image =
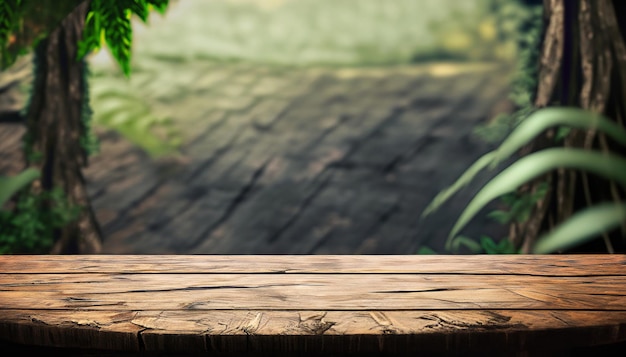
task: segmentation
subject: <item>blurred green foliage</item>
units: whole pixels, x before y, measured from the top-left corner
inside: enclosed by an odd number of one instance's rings
[[[80,207],[69,204],[62,189],[56,188],[50,191],[44,191],[38,194],[32,193],[28,187],[17,193],[12,209],[0,209],[0,254],[17,254],[22,253],[37,254],[48,253],[54,241],[54,231],[77,219],[80,212]]]
[[[417,51],[413,60],[430,59],[446,59],[492,61],[511,61],[517,58],[520,53],[521,38],[526,36],[527,24],[537,18],[537,8],[527,6],[516,0],[477,0],[473,9],[469,12],[464,9],[455,8],[451,10],[449,17],[443,21],[432,22],[430,28],[435,39],[433,48],[426,51]]]
[[[129,81],[117,77],[101,76],[96,74],[90,78],[91,88],[91,105],[94,110],[93,117],[94,123],[98,126],[117,131],[130,141],[145,151],[154,158],[176,153],[181,143],[180,135],[171,118],[156,114],[148,100],[138,94],[138,88],[134,88]]]
[[[396,65],[428,60],[511,60],[516,56],[516,38],[521,25],[529,15],[529,9],[514,0],[473,0],[469,1],[447,0],[323,0],[241,1],[225,0],[203,1],[181,0],[173,4],[165,19],[150,18],[150,28],[145,30],[139,22],[133,30],[142,35],[133,51],[136,56],[176,59],[184,61],[198,59],[258,62],[285,65]]]
[[[67,15],[74,8],[83,0],[2,0],[0,3],[0,68],[4,69],[13,64],[18,56],[26,53],[32,48],[41,40],[47,36]]]
[[[512,197],[507,194],[517,191],[519,187],[549,172],[564,168],[568,168],[593,173],[626,188],[626,159],[617,154],[581,149],[556,147],[541,150],[521,158],[486,183],[467,205],[450,232],[445,248],[454,251],[459,241],[457,235],[472,218],[489,202],[499,197],[504,197],[511,207],[510,211],[499,211],[495,217],[505,222],[513,220],[523,221],[529,218],[529,209],[547,193],[548,185],[540,185],[538,190],[530,196]],[[450,187],[439,193],[424,211],[423,217],[438,208],[463,186],[467,185],[480,170],[491,170],[550,128],[567,126],[602,132],[622,145],[626,145],[626,131],[613,121],[600,115],[577,108],[552,107],[540,109],[521,122],[497,149],[484,155],[478,160]],[[534,252],[544,254],[566,249],[588,241],[622,224],[626,218],[626,205],[619,203],[609,203],[597,204],[582,210],[552,231],[538,238]],[[607,241],[607,249],[612,250]],[[468,240],[463,236],[461,242]]]
[[[486,142],[491,143],[499,142],[512,131],[514,127],[535,111],[533,104],[535,91],[538,79],[538,70],[542,24],[542,6],[531,6],[522,11],[516,23],[519,30],[515,37],[517,53],[516,69],[512,79],[509,97],[517,109],[512,113],[501,113],[486,124],[477,126],[473,132]]]

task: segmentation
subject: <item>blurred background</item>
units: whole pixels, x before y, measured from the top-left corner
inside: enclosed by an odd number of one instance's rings
[[[334,65],[353,66],[376,65],[399,65],[432,60],[513,60],[516,54],[516,42],[521,24],[526,20],[531,11],[517,0],[308,0],[173,0],[165,18],[153,12],[147,26],[137,20],[134,25],[135,37],[134,52],[137,58],[156,58],[177,61],[208,59],[223,61],[247,61],[280,65]]]
[[[502,138],[511,123],[497,123],[527,98],[509,98],[519,84],[520,58],[526,58],[542,12],[529,4],[541,1],[501,0],[173,0],[164,16],[153,11],[146,25],[134,17],[131,76],[127,79],[105,48],[88,56],[91,108],[100,148],[86,171],[89,192],[105,237],[104,252],[122,254],[183,253],[413,254],[419,251],[444,253],[443,242],[456,217],[486,177],[464,191],[448,206],[426,220],[420,220],[420,213],[437,192],[453,183],[469,164]],[[6,116],[24,107],[32,77],[29,55],[1,75],[10,86],[0,94],[0,115],[6,119],[0,126],[0,146],[0,174],[17,172],[20,126]],[[507,228],[485,218],[476,220],[465,233],[474,239],[486,234],[498,241],[505,237]]]
[[[274,72],[288,69],[309,67],[324,68],[388,68],[433,63],[499,63],[514,68],[525,49],[524,44],[533,41],[526,38],[540,14],[539,0],[239,0],[173,0],[165,17],[153,11],[147,24],[133,18],[133,47],[132,74],[130,80],[126,79],[106,48],[90,56],[92,96],[95,124],[103,128],[116,129],[154,156],[171,153],[181,141],[169,119],[152,113],[158,99],[172,102],[196,89],[188,85],[195,73],[210,70],[205,64],[210,63],[224,67],[270,67]],[[111,106],[111,92],[118,92],[128,100],[132,99],[140,115],[115,118],[107,113]],[[483,137],[494,142],[502,135],[502,128],[493,128],[492,132],[485,131]],[[127,122],[144,123],[137,126],[123,124]],[[141,89],[141,98],[136,97],[137,89]]]

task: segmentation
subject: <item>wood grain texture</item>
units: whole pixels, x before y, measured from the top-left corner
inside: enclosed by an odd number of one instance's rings
[[[0,340],[18,344],[111,351],[174,353],[265,353],[273,355],[301,352],[332,354],[446,352],[506,353],[513,351],[553,350],[626,341],[626,276],[623,256],[582,255],[578,256],[211,256],[0,256]]]
[[[624,268],[626,264],[626,255],[553,255],[547,256],[529,255],[433,256],[390,255],[135,255],[92,255],[70,256],[42,255],[33,256],[23,255],[6,256],[0,257],[0,273],[27,274],[66,273],[71,274],[112,273],[267,273],[304,274],[308,273],[357,274],[383,273],[404,274],[424,273],[428,274],[483,275],[527,275],[550,276],[624,276]]]

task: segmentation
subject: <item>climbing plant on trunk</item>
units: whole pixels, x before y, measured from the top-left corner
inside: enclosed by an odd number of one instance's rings
[[[163,13],[167,8],[168,0],[93,0],[89,1],[65,0],[50,1],[26,0],[7,0],[0,4],[0,43],[2,50],[2,66],[6,67],[29,46],[34,46],[35,73],[31,96],[26,111],[27,131],[24,138],[27,166],[38,170],[41,174],[22,195],[38,195],[55,190],[62,189],[70,207],[79,208],[78,213],[72,222],[52,230],[53,242],[52,253],[98,253],[101,248],[102,237],[87,194],[82,169],[86,165],[90,146],[90,115],[84,56],[92,51],[100,48],[103,38],[126,76],[130,75],[132,28],[129,20],[134,13],[145,22],[151,8]],[[49,200],[41,200],[38,210],[49,210],[54,203]]]
[[[534,103],[537,108],[552,106],[576,106],[608,117],[621,127],[625,128],[626,112],[626,7],[622,0],[544,0],[544,34],[539,66],[538,83]],[[511,224],[510,236],[515,242],[521,244],[524,252],[529,252],[539,232],[548,231],[569,218],[582,207],[605,201],[622,202],[626,193],[620,185],[606,179],[580,171],[561,169],[539,179],[534,183],[523,188],[523,192],[536,192],[542,183],[548,183],[547,194],[536,204],[528,221]],[[564,137],[563,146],[570,148],[579,148],[617,154],[623,157],[626,153],[623,146],[617,144],[599,130],[564,129],[560,131],[552,129],[525,149],[526,154],[552,145],[556,136]],[[604,243],[609,251],[614,251],[613,244],[623,244],[626,226],[604,236]]]
[[[482,156],[449,188],[440,192],[424,211],[423,216],[429,214],[475,177],[480,170],[491,169],[522,148],[522,158],[491,180],[475,195],[451,230],[446,247],[452,250],[462,244],[474,250],[484,248],[465,237],[455,237],[469,220],[491,200],[501,197],[511,204],[511,210],[494,212],[502,220],[510,223],[510,245],[524,253],[544,253],[569,249],[602,235],[606,250],[613,253],[615,244],[620,244],[622,250],[626,239],[626,206],[624,199],[626,188],[626,46],[624,39],[626,32],[626,2],[614,0],[544,0],[544,29],[536,68],[528,67],[527,72],[536,73],[537,81],[524,81],[534,87],[523,89],[532,95],[518,96],[530,109],[521,112],[520,122],[499,148]],[[523,216],[514,208],[521,202],[525,208]]]
[[[27,132],[24,139],[28,166],[36,168],[42,172],[42,177],[31,185],[31,193],[38,194],[58,187],[62,189],[71,205],[81,207],[81,211],[76,220],[55,231],[55,244],[51,253],[95,253],[101,250],[101,234],[90,205],[81,168],[87,164],[87,152],[81,144],[89,129],[83,117],[86,104],[86,65],[84,60],[77,61],[77,44],[80,40],[88,5],[86,1],[78,6],[44,39],[37,44],[34,55],[34,80],[32,92],[26,114]]]

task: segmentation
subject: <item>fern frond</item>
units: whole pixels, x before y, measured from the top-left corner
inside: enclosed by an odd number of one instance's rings
[[[129,16],[131,11],[116,2],[106,1],[102,1],[101,16],[102,14],[102,25],[104,29],[104,33],[105,41],[113,56],[120,66],[125,76],[129,77],[130,71],[132,32],[132,28]]]
[[[128,9],[134,14],[138,16],[144,23],[146,23],[148,18],[148,5],[145,0],[127,0],[125,4]]]
[[[92,51],[97,50],[100,48],[103,30],[102,25],[102,0],[92,0],[90,7],[87,13],[82,35],[82,39],[78,44],[77,60],[83,59],[85,55]]]
[[[99,49],[103,40],[109,48],[113,57],[117,61],[126,77],[129,77],[130,73],[132,38],[132,28],[130,20],[133,13],[137,15],[143,22],[147,22],[149,11],[151,7],[163,14],[169,2],[166,0],[119,0],[115,1],[101,0],[92,0],[86,19],[83,34],[83,39],[79,44],[78,59],[82,58],[91,51]]]
[[[164,14],[168,6],[169,2],[169,0],[145,0],[149,7],[153,8],[157,11],[162,14]]]

